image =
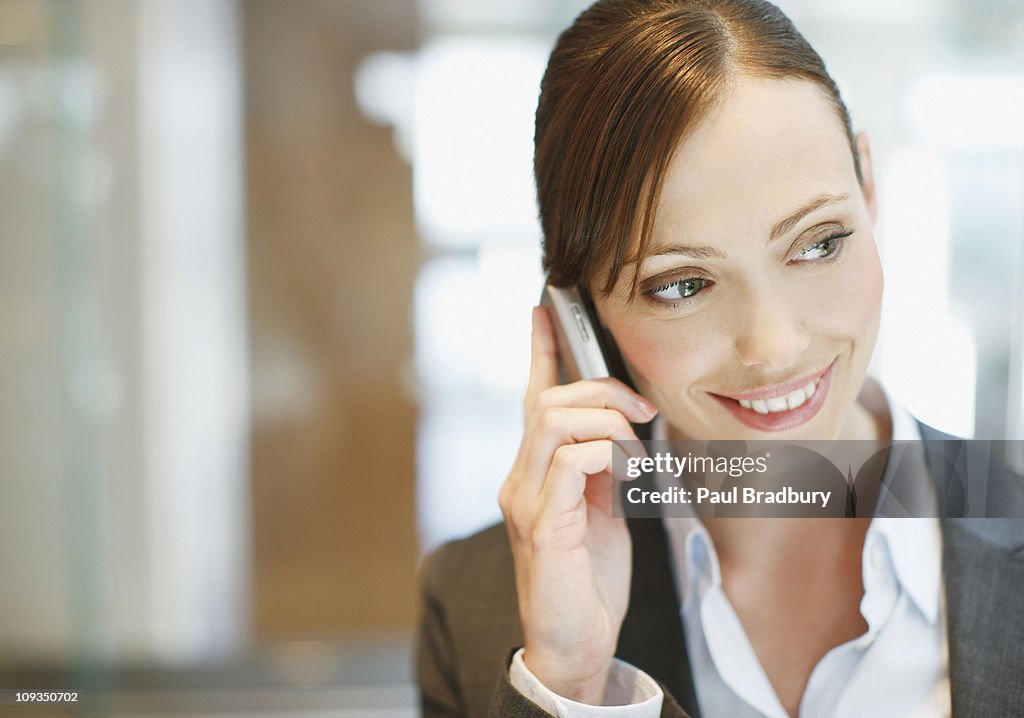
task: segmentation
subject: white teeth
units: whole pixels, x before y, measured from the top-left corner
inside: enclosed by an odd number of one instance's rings
[[[747,400],[743,399],[737,400],[741,407],[752,410],[760,414],[775,413],[792,410],[800,406],[812,397],[820,380],[816,380],[803,387],[783,396],[773,398],[765,400]]]
[[[794,392],[786,397],[787,408],[790,410],[797,408],[807,400],[808,396],[805,390],[800,390],[795,392]]]

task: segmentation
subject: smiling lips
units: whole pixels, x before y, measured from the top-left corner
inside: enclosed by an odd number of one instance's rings
[[[711,393],[734,417],[749,427],[763,431],[779,431],[792,428],[807,422],[816,414],[825,401],[831,381],[834,362],[823,372],[779,385],[728,396]]]
[[[760,399],[751,400],[739,399],[738,404],[747,409],[751,409],[759,414],[776,413],[797,408],[813,396],[820,381],[820,377],[800,388],[781,396],[777,396],[766,400]]]

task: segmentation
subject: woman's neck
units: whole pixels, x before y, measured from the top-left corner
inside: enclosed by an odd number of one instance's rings
[[[861,434],[855,433],[848,437],[842,434],[842,438],[867,439],[881,441],[891,441],[893,437],[893,421],[892,408],[880,386],[874,379],[867,377],[864,382],[857,399],[851,409],[851,414],[846,422],[851,425],[853,432],[863,431],[867,433]]]
[[[845,440],[889,441],[892,436],[892,420],[887,406],[880,410],[874,402],[864,402],[864,392],[853,404],[840,431],[839,439]]]

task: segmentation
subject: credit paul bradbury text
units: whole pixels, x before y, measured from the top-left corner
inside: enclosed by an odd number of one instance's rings
[[[786,504],[816,505],[826,509],[832,491],[800,491],[788,486],[775,491],[758,490],[753,487],[735,487],[717,491],[704,486],[691,489],[679,487],[669,487],[662,491],[648,491],[635,486],[626,492],[626,501],[634,503]],[[763,474],[768,470],[767,459],[771,456],[768,452],[761,456],[703,456],[690,453],[684,456],[676,456],[670,453],[658,453],[647,457],[631,457],[627,458],[626,475],[630,478],[638,478],[644,474],[653,472],[678,478],[684,474],[721,474],[736,478],[752,473]]]
[[[819,506],[827,509],[832,491],[799,491],[791,487],[786,487],[777,491],[763,491],[748,487],[736,487],[726,490],[714,490],[704,487],[689,490],[678,487],[671,487],[661,491],[648,491],[638,487],[633,487],[626,491],[626,500],[631,503],[721,504],[794,504]]]

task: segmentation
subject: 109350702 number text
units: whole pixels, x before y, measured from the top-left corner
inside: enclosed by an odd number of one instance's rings
[[[13,691],[14,702],[19,703],[31,702],[40,703],[46,702],[51,703],[78,702],[78,693],[75,691]]]

